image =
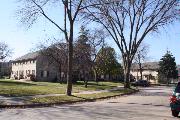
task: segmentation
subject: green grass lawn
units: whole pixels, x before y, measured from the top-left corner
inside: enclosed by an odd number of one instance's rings
[[[29,83],[25,82],[21,82],[12,80],[5,79],[1,79],[0,82],[0,95],[9,96],[23,96],[36,95],[53,94],[64,94],[66,90],[66,84],[55,83],[45,82],[33,82]],[[85,88],[83,82],[77,82],[77,83],[73,85],[73,92],[75,93],[83,91],[90,91],[99,90],[110,89],[117,86],[121,86],[122,85],[121,83],[111,82],[99,82],[98,84],[95,82],[89,82],[88,84],[88,88]]]
[[[65,96],[67,95],[59,96],[50,96],[46,97],[34,98],[28,101],[25,102],[30,103],[44,103],[42,104],[47,103],[45,104],[50,103],[58,103],[71,102],[83,100],[92,100],[100,98],[103,98],[115,96],[119,95],[123,93],[129,93],[135,91],[132,89],[125,89],[123,90],[118,90],[109,92],[105,92],[93,94],[83,94],[71,96]]]

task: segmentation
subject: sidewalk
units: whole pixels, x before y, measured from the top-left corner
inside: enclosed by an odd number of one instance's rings
[[[0,105],[23,105],[27,103],[23,102],[34,98],[44,97],[55,96],[61,96],[66,94],[47,94],[45,95],[39,95],[29,96],[13,97],[8,97],[0,96]],[[89,91],[84,91],[77,93],[73,93],[72,95],[87,94],[93,94],[107,92],[118,90],[124,89],[124,88],[123,86],[119,86],[112,89],[108,90]]]

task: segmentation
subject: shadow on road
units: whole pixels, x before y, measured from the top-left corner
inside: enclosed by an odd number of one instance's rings
[[[110,103],[118,103],[129,104],[140,105],[149,106],[153,106],[160,107],[158,106],[169,107],[167,108],[171,107],[167,105],[156,104],[148,103],[144,104],[136,103],[130,103],[118,102],[107,102]]]

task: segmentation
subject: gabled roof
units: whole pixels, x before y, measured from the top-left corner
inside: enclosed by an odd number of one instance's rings
[[[33,60],[37,58],[40,54],[39,51],[34,52],[30,53],[29,53],[22,56],[14,60],[14,62],[28,60]]]
[[[42,55],[42,51],[40,50],[38,51],[29,53],[22,56],[12,61],[15,62],[29,60],[34,60],[40,55]],[[44,50],[48,48],[53,48],[54,47],[59,48],[57,47],[62,47],[62,48],[66,46],[66,43],[56,43],[58,44],[54,44],[48,47],[41,50]]]
[[[159,67],[159,62],[145,62],[147,63],[142,63],[142,69],[147,70],[157,70]],[[138,70],[139,69],[139,65],[137,63],[133,63],[131,69]]]

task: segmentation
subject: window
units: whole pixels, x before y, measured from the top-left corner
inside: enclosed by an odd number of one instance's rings
[[[24,75],[24,71],[22,69],[21,74]]]
[[[43,71],[43,77],[47,77],[47,71]]]
[[[64,72],[61,72],[61,77],[64,77]]]
[[[43,77],[43,71],[41,71],[41,77]]]
[[[41,77],[49,77],[49,71],[41,71]]]
[[[155,76],[152,76],[151,79],[154,80],[155,80]]]
[[[47,77],[49,77],[49,71],[47,71]]]
[[[32,75],[35,75],[35,70],[32,70]]]

